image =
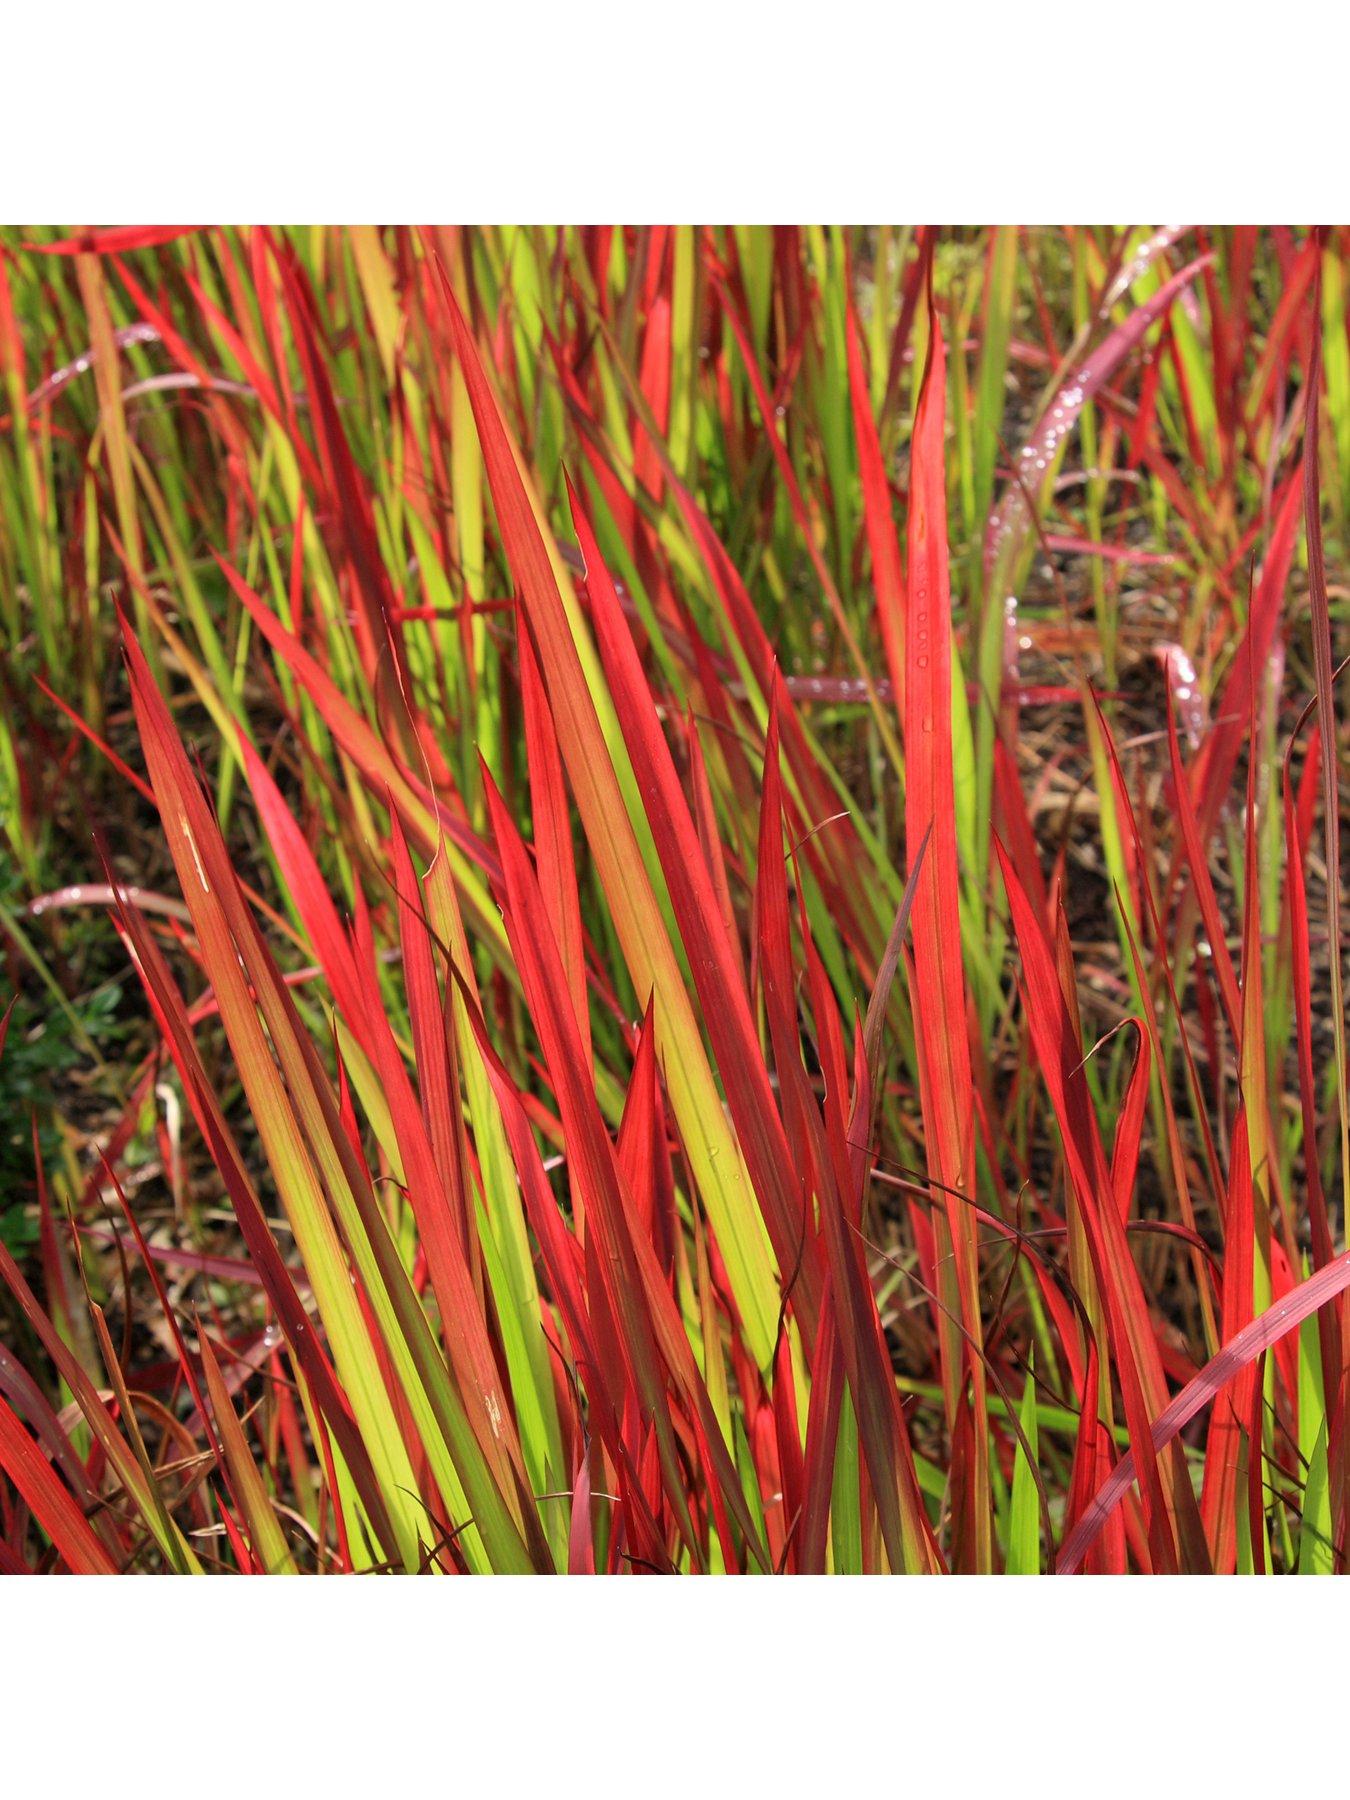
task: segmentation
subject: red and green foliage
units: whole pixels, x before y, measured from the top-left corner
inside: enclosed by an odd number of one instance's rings
[[[1350,236],[1298,230],[406,229],[11,231],[0,236],[0,830],[0,931],[19,1020],[0,1056],[17,1230],[0,1239],[0,1569],[83,1572],[1343,1572],[1350,1554],[1345,1205],[1350,1179],[1340,908],[1340,561],[1350,503]],[[5,1101],[7,1076],[48,1030],[69,1050],[46,1092]]]

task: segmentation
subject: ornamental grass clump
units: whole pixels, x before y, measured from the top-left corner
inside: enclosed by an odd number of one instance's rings
[[[1349,1550],[1344,1204],[1350,1173],[1340,911],[1341,563],[1350,491],[1350,351],[1344,231],[322,228],[6,232],[0,244],[0,822],[10,866],[0,918],[17,1041],[0,1042],[0,1091],[18,1117],[0,1223],[0,1568],[10,1572],[471,1573],[1342,1572]]]

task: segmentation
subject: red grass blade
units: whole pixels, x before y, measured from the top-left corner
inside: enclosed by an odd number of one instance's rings
[[[1350,1252],[1296,1286],[1282,1301],[1253,1321],[1229,1343],[1184,1387],[1153,1423],[1150,1434],[1153,1455],[1158,1455],[1207,1404],[1218,1397],[1225,1387],[1297,1326],[1350,1288]],[[1065,1542],[1058,1563],[1059,1573],[1073,1574],[1137,1475],[1136,1453],[1132,1448],[1122,1459]]]
[[[27,243],[24,248],[47,256],[67,256],[83,254],[103,255],[124,253],[164,245],[204,228],[197,226],[125,226],[92,229],[74,236],[49,243]]]
[[[17,1418],[4,1397],[0,1395],[0,1462],[74,1574],[116,1574],[117,1568],[72,1499]]]
[[[962,948],[951,721],[952,627],[944,469],[945,347],[935,311],[930,310],[930,349],[915,422],[910,484],[905,744],[907,748],[905,831],[911,869],[916,866],[921,845],[929,844],[928,857],[915,883],[911,980],[929,1168],[939,1209],[942,1367],[948,1426],[954,1428],[967,1381],[975,1410],[973,1488],[957,1498],[959,1528],[968,1535],[973,1568],[992,1570],[992,1529],[986,1460],[985,1372],[968,1341],[981,1339],[977,1247],[973,1217],[963,1197],[972,1195],[975,1176],[974,1113]]]
[[[876,592],[877,614],[892,681],[892,690],[902,723],[905,719],[906,625],[906,595],[888,482],[865,374],[855,312],[850,299],[846,320],[849,381],[866,526]]]

